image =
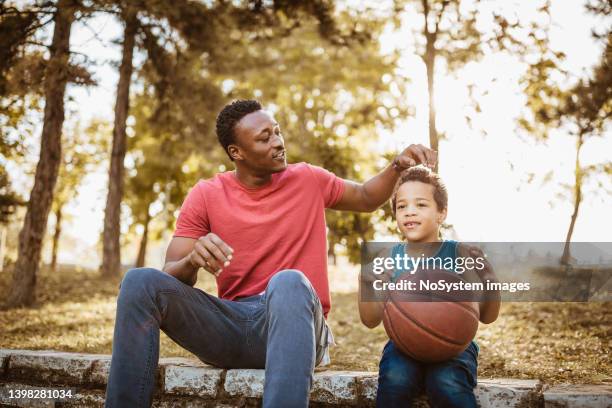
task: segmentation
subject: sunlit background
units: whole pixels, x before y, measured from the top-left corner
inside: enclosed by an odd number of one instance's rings
[[[448,187],[450,197],[448,223],[452,225],[455,237],[462,240],[481,241],[564,241],[572,210],[571,196],[564,190],[563,184],[572,184],[574,175],[575,140],[563,130],[555,131],[546,142],[536,142],[519,130],[516,121],[526,103],[518,82],[525,68],[516,58],[503,54],[488,53],[482,60],[471,62],[457,72],[449,75],[442,64],[437,65],[435,102],[438,130],[445,135],[440,144],[441,167],[440,172]],[[110,42],[121,37],[122,28],[112,16],[103,15],[88,21],[87,26],[76,24],[71,39],[73,49],[90,57],[97,65],[93,70],[99,85],[89,88],[69,86],[67,110],[67,123],[86,122],[95,117],[112,122],[118,73],[116,68],[121,56],[120,46]],[[384,52],[401,51],[401,58],[396,74],[411,79],[404,100],[414,108],[414,116],[403,119],[392,134],[383,130],[371,136],[377,139],[380,155],[392,151],[398,152],[412,143],[428,144],[428,106],[426,72],[422,60],[416,55],[411,33],[420,22],[418,13],[409,11],[404,14],[400,30],[390,25],[379,41]],[[95,172],[89,173],[69,204],[58,262],[97,267],[100,261],[100,240],[107,189],[108,162],[104,162]],[[567,54],[566,69],[578,76],[594,65],[601,52],[601,46],[592,39],[591,28],[601,23],[585,12],[581,1],[554,1],[551,8],[553,24],[550,34],[551,46]],[[612,228],[609,196],[597,193],[595,185],[587,185],[573,237],[575,241],[610,241]],[[610,159],[612,140],[609,132],[602,138],[593,138],[584,145],[580,159],[583,164],[600,163]],[[20,168],[9,163],[9,170],[16,191],[27,198],[32,186],[33,178],[22,173]],[[147,264],[161,267],[166,245],[172,231],[168,231],[162,238],[149,246]],[[529,2],[504,2],[519,14],[530,13]],[[39,140],[29,140],[28,160],[34,164],[38,155]],[[479,95],[480,113],[474,113],[468,93]],[[138,248],[134,242],[123,262],[131,262]],[[382,229],[377,234],[377,239],[389,239],[389,233]],[[50,248],[45,248],[45,260],[49,262]],[[360,2],[349,2],[347,7],[359,7]],[[127,221],[121,228],[127,230]],[[129,156],[125,163],[130,166]]]

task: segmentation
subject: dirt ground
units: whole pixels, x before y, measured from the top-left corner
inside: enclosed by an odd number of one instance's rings
[[[540,379],[553,383],[612,383],[612,359],[610,353],[612,342],[612,302],[589,303],[508,303],[503,305],[499,319],[491,325],[481,325],[476,338],[480,346],[479,378],[503,377]],[[0,348],[41,349],[110,354],[112,347],[112,338],[119,279],[103,280],[93,271],[66,267],[55,273],[44,269],[38,278],[37,303],[34,307],[0,311]],[[371,331],[360,323],[356,306],[357,295],[354,291],[356,277],[350,268],[337,267],[330,270],[330,288],[338,290],[332,293],[332,309],[328,320],[334,334],[337,345],[331,349],[332,364],[328,369],[376,371],[381,352],[387,338],[382,325]],[[176,356],[194,357],[161,333],[161,357]],[[0,299],[5,299],[11,275],[5,270],[0,275]],[[197,286],[216,294],[214,283],[210,277],[202,275]]]

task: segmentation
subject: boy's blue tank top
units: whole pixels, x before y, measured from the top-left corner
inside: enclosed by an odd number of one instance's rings
[[[447,258],[453,258],[453,264],[456,257],[457,256],[456,251],[458,242],[453,240],[443,240],[441,246],[435,255],[431,256],[431,258],[440,258],[443,260]],[[395,259],[396,255],[404,256],[406,247],[410,243],[402,243],[394,246],[391,251],[391,257]],[[412,271],[413,265],[412,267],[409,262],[408,268],[404,268],[401,264],[399,269],[395,269],[392,279],[394,281],[403,273]]]

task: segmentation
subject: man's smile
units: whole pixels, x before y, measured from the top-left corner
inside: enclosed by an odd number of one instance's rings
[[[275,160],[284,161],[286,157],[286,152],[283,148],[283,150],[273,155],[273,159]]]

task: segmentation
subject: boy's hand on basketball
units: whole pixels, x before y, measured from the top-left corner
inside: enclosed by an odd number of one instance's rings
[[[218,277],[222,270],[229,265],[233,255],[233,249],[214,233],[210,233],[199,238],[196,242],[189,258],[192,265],[196,267],[202,267],[210,273]]]
[[[492,266],[481,249],[475,246],[470,245],[460,244],[458,248],[458,255],[465,257],[470,257],[474,259],[482,258],[480,260],[482,267],[478,267],[473,269],[483,283],[492,282],[499,282]],[[490,324],[496,320],[498,315],[501,302],[500,291],[496,289],[485,289],[480,295],[480,321],[486,324]]]
[[[474,277],[484,283],[488,281],[493,282],[497,282],[498,280],[495,274],[494,269],[490,262],[487,259],[483,251],[477,246],[460,243],[458,246],[458,256],[465,258],[472,258],[476,266],[468,272],[477,275]],[[481,295],[486,297],[490,295],[488,295],[487,291]],[[464,277],[468,277],[469,273],[464,273]]]
[[[394,169],[400,172],[411,167],[421,164],[431,169],[434,169],[437,163],[437,152],[427,147],[420,144],[412,144],[401,153],[394,159],[392,164]]]

